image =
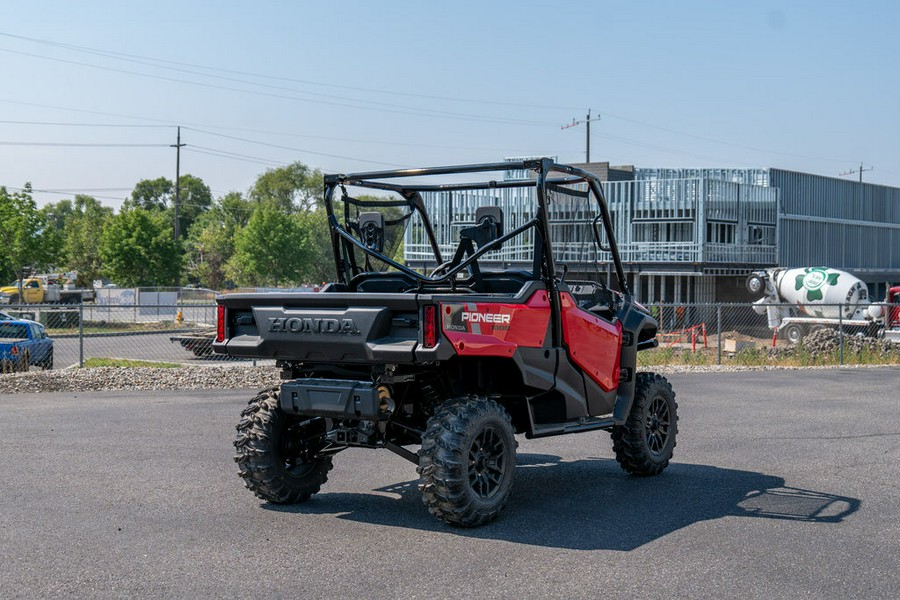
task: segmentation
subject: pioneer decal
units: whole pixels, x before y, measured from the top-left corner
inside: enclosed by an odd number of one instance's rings
[[[501,324],[510,324],[512,315],[508,314],[472,312],[463,311],[462,314],[462,322],[480,323]]]
[[[489,335],[510,329],[512,322],[512,311],[499,305],[480,305],[474,304],[461,304],[443,305],[443,326],[445,330],[470,333],[481,335]]]
[[[270,332],[276,332],[306,334],[360,335],[360,332],[351,318],[327,318],[307,317],[303,318],[295,317],[277,317],[268,319]]]

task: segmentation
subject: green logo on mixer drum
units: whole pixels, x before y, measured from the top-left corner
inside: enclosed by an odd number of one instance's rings
[[[823,300],[822,288],[826,285],[836,286],[840,273],[828,273],[826,267],[814,267],[805,269],[803,274],[797,275],[795,283],[795,290],[806,289],[806,297],[807,301]]]

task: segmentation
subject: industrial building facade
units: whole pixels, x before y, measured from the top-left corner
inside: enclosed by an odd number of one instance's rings
[[[888,284],[900,282],[900,189],[776,169],[665,169],[610,167],[607,162],[574,165],[597,174],[602,180],[629,286],[641,301],[670,303],[747,302],[744,280],[750,271],[773,266],[826,266],[850,271],[868,284],[873,297],[882,297]],[[533,188],[476,190],[461,193],[437,192],[423,194],[428,212],[433,217],[442,252],[451,253],[459,238],[459,229],[473,224],[476,207],[491,205],[502,208],[508,231],[529,220],[535,204]],[[550,196],[550,221],[554,245],[573,278],[603,271],[610,262],[609,255],[596,249],[590,227],[593,209],[568,195]],[[430,247],[415,222],[406,232],[403,258],[413,267],[431,257]],[[489,258],[505,268],[526,268],[531,265],[527,239],[492,254]],[[509,172],[507,179],[527,177],[525,173]]]

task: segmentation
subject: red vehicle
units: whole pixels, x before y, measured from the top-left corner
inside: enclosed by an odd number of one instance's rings
[[[677,406],[671,385],[661,375],[636,372],[636,352],[656,346],[657,322],[633,298],[627,286],[601,184],[591,173],[543,159],[518,162],[325,176],[325,193],[337,278],[318,293],[229,294],[218,298],[218,330],[213,351],[235,357],[277,359],[282,381],[255,397],[243,412],[235,442],[237,463],[246,486],[260,498],[276,503],[304,502],[324,484],[335,454],[349,447],[386,448],[417,464],[422,500],[433,515],[453,525],[476,526],[496,518],[503,509],[512,490],[518,433],[528,438],[602,430],[611,432],[615,457],[627,472],[654,476],[668,465],[677,438]],[[459,174],[505,172],[506,178],[459,184]],[[571,241],[575,227],[592,233],[593,243]],[[435,215],[425,212],[426,196],[438,203]],[[405,239],[409,264],[402,261],[398,248]],[[436,176],[448,176],[450,181],[431,183]]]
[[[884,327],[884,338],[896,343],[900,343],[900,286],[888,288],[886,300]]]

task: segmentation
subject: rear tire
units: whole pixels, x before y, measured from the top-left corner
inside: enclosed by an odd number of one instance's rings
[[[40,365],[43,370],[52,370],[54,365],[54,355],[53,348],[51,347],[47,356],[44,360]]]
[[[496,401],[477,396],[470,396],[450,400],[441,405],[429,420],[422,441],[418,471],[420,476],[419,489],[424,503],[432,515],[449,524],[464,527],[474,527],[496,519],[504,509],[512,489],[516,460],[516,444],[510,416]]]
[[[624,425],[614,427],[612,431],[613,448],[618,462],[625,471],[638,476],[648,476],[660,474],[669,463],[676,445],[677,427],[677,405],[671,384],[663,376],[653,373],[638,373],[635,388],[635,394],[630,413]]]
[[[795,323],[791,323],[782,329],[782,334],[787,341],[793,345],[795,345],[799,343],[805,335],[805,328],[801,325]]]
[[[264,391],[251,400],[236,428],[237,434],[234,444],[236,451],[235,460],[246,487],[261,499],[278,504],[291,504],[304,502],[319,491],[333,465],[331,456],[316,458],[314,453],[319,449],[315,439],[325,432],[324,421],[320,419],[306,419],[284,413],[279,406],[277,388]]]

